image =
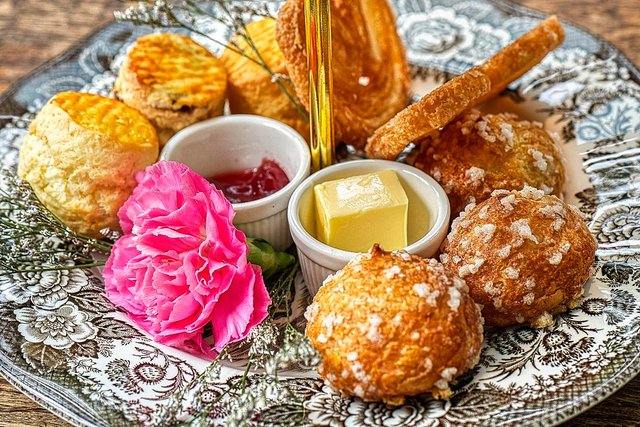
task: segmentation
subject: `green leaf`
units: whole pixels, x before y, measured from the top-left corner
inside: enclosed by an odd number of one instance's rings
[[[262,273],[265,280],[266,280],[295,263],[295,257],[289,253],[276,251],[268,242],[262,239],[247,238],[247,244],[249,248],[248,261],[253,264],[260,266],[262,269]]]

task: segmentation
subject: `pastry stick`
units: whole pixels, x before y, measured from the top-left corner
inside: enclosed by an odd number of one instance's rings
[[[564,32],[560,23],[554,15],[547,19],[503,49],[480,66],[471,69],[424,96],[421,100],[399,112],[396,116],[375,131],[368,141],[365,151],[369,157],[389,159],[395,159],[408,144],[419,140],[444,126],[465,110],[477,105],[496,95],[514,81],[539,62],[552,50],[564,41]]]
[[[551,16],[534,28],[501,50],[479,67],[491,80],[491,91],[482,98],[479,102],[492,98],[506,88],[509,84],[517,79],[541,61],[551,51],[560,45],[564,39],[564,31],[561,24],[555,16]]]
[[[489,92],[491,88],[490,80],[485,73],[474,68],[438,87],[415,103],[401,111],[385,124],[374,132],[365,149],[367,156],[374,158],[395,159],[408,144],[423,138],[444,126],[464,111],[473,106]]]

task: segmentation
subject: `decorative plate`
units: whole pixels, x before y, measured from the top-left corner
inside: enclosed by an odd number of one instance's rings
[[[309,372],[297,372],[306,378],[290,379],[305,399],[300,408],[270,406],[255,423],[283,422],[291,411],[302,411],[308,424],[334,426],[538,425],[554,425],[588,409],[633,378],[640,370],[640,71],[609,44],[567,23],[565,43],[489,105],[489,109],[514,111],[529,119],[541,120],[547,130],[557,135],[567,161],[569,179],[563,196],[588,214],[590,229],[599,241],[596,270],[587,285],[585,297],[579,307],[558,317],[552,327],[540,331],[521,326],[488,334],[479,366],[459,384],[454,396],[446,402],[414,397],[401,407],[367,404],[357,399],[343,399]],[[159,407],[207,366],[204,360],[158,345],[132,327],[104,297],[99,270],[75,270],[44,273],[0,275],[0,372],[27,395],[73,424],[97,426],[150,425]],[[405,42],[412,67],[416,96],[483,60],[536,24],[542,15],[502,1],[395,0],[398,29]],[[18,117],[0,121],[0,165],[15,169],[20,142],[29,121],[48,98],[62,90],[77,90],[108,94],[126,47],[149,29],[113,23],[16,84],[0,101],[0,114]],[[209,30],[221,41],[230,36],[227,28],[214,25]],[[213,395],[225,389],[227,383],[221,380],[207,385]],[[211,423],[230,409],[217,405]],[[296,305],[303,309],[308,295],[299,292]],[[242,372],[225,366],[223,379]],[[189,413],[189,395],[181,403]],[[66,328],[67,334],[54,333],[60,327]]]

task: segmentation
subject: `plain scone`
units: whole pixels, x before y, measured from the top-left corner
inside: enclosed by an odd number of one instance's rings
[[[136,184],[134,173],[156,161],[159,147],[155,129],[139,112],[116,100],[86,93],[64,92],[56,95],[44,106],[31,124],[28,135],[24,138],[20,151],[18,176],[29,183],[42,203],[63,222],[73,230],[86,236],[101,237],[100,230],[107,228],[118,230],[117,211],[127,199]]]
[[[156,128],[162,145],[176,132],[194,123],[223,114],[226,97],[227,75],[222,62],[205,48],[185,35],[162,33],[146,35],[138,39],[126,57],[120,70],[113,91],[114,97],[141,112]]]

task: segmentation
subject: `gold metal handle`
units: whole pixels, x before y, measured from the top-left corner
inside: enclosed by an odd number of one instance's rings
[[[335,153],[332,98],[333,94],[331,20],[330,0],[305,0],[305,25],[307,56],[307,63],[309,75],[309,98],[311,155],[312,159],[311,165],[312,171],[316,171],[334,163]]]

